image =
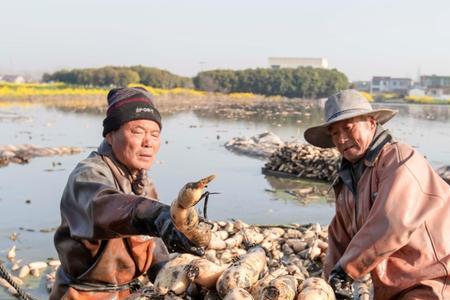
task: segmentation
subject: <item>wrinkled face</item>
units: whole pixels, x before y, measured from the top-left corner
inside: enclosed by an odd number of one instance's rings
[[[156,122],[149,120],[133,120],[124,124],[117,130],[107,134],[106,139],[111,146],[114,154],[119,161],[129,168],[131,172],[138,171],[142,169],[146,170],[150,168],[160,147],[160,128]]]
[[[346,159],[352,163],[356,162],[363,157],[371,143],[376,130],[376,122],[374,118],[365,116],[344,120],[330,125],[328,129],[333,142],[337,149],[343,156]]]

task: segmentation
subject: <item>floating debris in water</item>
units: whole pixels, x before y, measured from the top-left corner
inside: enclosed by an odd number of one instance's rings
[[[9,236],[9,238],[10,240],[15,241],[18,239],[18,233],[14,232]]]
[[[16,247],[15,245],[8,251],[7,256],[7,257],[9,260],[13,260],[16,256]]]

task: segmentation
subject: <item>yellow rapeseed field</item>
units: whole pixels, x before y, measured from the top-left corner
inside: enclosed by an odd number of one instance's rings
[[[416,103],[429,104],[450,104],[450,99],[437,99],[430,96],[406,96],[405,99],[408,102]]]
[[[360,93],[368,100],[366,101],[373,102],[373,96],[369,93],[363,91],[359,91],[359,93]]]
[[[108,90],[104,88],[94,88],[74,87],[60,83],[38,84],[40,83],[25,83],[21,84],[9,83],[0,83],[0,97],[6,97],[17,98],[35,96],[51,96],[74,95],[78,96],[93,95],[106,95]]]
[[[0,83],[0,97],[13,97],[46,96],[72,95],[76,96],[95,95],[106,95],[110,88],[101,88],[72,86],[61,83],[25,83],[21,84],[11,83]],[[131,84],[128,86],[140,86],[146,88],[151,93],[156,96],[173,94],[174,95],[179,95],[202,96],[206,95],[207,92],[184,88],[165,89],[155,88],[138,84]]]

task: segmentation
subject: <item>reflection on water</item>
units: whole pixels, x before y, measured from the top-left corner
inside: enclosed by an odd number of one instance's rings
[[[401,104],[385,104],[375,103],[373,106],[374,108],[387,107],[398,111],[398,115],[409,118],[430,120],[434,120],[441,121],[445,122],[449,120],[450,114],[450,110],[448,105],[425,105],[413,104],[409,105]]]
[[[157,163],[149,171],[163,202],[170,203],[184,184],[211,174],[219,175],[209,186],[209,191],[222,193],[210,197],[208,211],[209,218],[216,220],[238,218],[250,223],[270,224],[285,223],[305,223],[318,222],[326,225],[333,215],[334,205],[327,202],[325,196],[306,205],[295,199],[295,193],[302,194],[310,185],[305,182],[283,180],[262,175],[261,171],[264,161],[234,154],[223,147],[225,142],[236,136],[248,137],[270,130],[285,140],[298,139],[302,141],[305,128],[322,122],[320,110],[310,109],[306,114],[296,115],[277,114],[274,119],[265,119],[255,116],[240,120],[217,116],[212,117],[188,112],[163,117],[162,144]],[[24,263],[56,256],[52,241],[54,233],[47,233],[47,229],[56,227],[59,223],[59,199],[69,174],[78,161],[86,157],[101,141],[103,115],[69,112],[38,106],[23,107],[3,106],[0,110],[0,134],[3,144],[20,144],[27,143],[43,146],[76,146],[86,148],[85,152],[72,156],[36,158],[26,165],[11,165],[0,169],[0,248],[2,255],[15,243],[7,238],[13,232],[17,232],[20,238],[16,241],[18,258],[24,258]],[[398,139],[411,144],[427,157],[434,167],[450,163],[449,110],[448,106],[388,105],[400,114],[386,125]],[[317,195],[321,195],[326,185],[315,184]],[[53,168],[58,172],[47,172]]]
[[[253,124],[263,124],[264,126],[279,127],[295,127],[300,129],[308,127],[311,124],[317,124],[323,122],[323,112],[321,108],[317,106],[303,106],[299,103],[295,102],[290,106],[286,105],[277,111],[272,108],[269,109],[263,113],[258,113],[258,109],[247,108],[247,110],[238,110],[237,112],[232,110],[198,110],[194,111],[195,115],[204,120],[220,120],[228,124],[238,121],[242,122],[243,121],[251,122]]]
[[[328,183],[308,180],[306,179],[301,179],[283,178],[271,176],[264,176],[272,188],[270,192],[274,193],[277,199],[291,200],[303,205],[307,205],[313,203],[330,203],[334,202],[334,195]]]

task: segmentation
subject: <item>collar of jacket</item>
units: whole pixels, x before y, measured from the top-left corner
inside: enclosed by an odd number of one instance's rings
[[[146,184],[147,178],[146,170],[142,170],[136,174],[132,174],[127,167],[118,160],[113,153],[111,145],[104,139],[96,151],[101,155],[107,157],[114,165],[116,170],[122,178],[126,178],[129,182],[131,186],[132,191],[137,195],[141,195],[144,193],[144,189]]]
[[[388,143],[393,142],[393,138],[389,130],[385,129],[379,124],[377,126],[376,132],[373,139],[368,151],[366,153],[364,157],[364,162],[365,166],[369,167],[373,167],[378,156],[381,150],[387,142]]]
[[[105,156],[112,160],[117,167],[123,177],[126,177],[130,179],[132,178],[132,174],[131,173],[126,166],[119,161],[118,160],[113,153],[111,145],[104,139],[98,148],[97,151],[100,155]]]
[[[342,161],[341,167],[338,173],[339,173],[338,179],[335,184],[336,186],[341,182],[345,184],[355,196],[357,188],[357,184],[364,171],[366,167],[373,167],[380,152],[386,143],[393,141],[393,138],[389,131],[384,129],[380,124],[378,124],[374,137],[370,145],[368,150],[363,158],[357,162],[353,164],[347,160],[343,158]]]

